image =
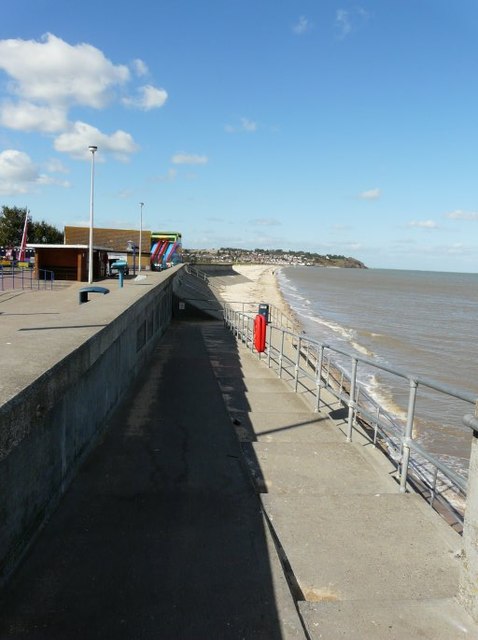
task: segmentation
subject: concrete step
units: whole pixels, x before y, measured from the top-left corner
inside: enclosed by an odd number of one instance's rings
[[[381,601],[379,606],[366,600],[347,602],[299,602],[299,609],[311,640],[393,640],[468,640],[478,637],[478,626],[465,614],[455,598],[441,598],[425,600],[398,600]]]

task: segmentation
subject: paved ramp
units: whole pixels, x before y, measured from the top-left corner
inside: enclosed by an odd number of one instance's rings
[[[24,638],[52,640],[91,639],[137,640],[304,639],[302,625],[256,494],[245,471],[238,442],[206,349],[204,337],[215,338],[237,363],[236,343],[220,323],[207,323],[183,323],[172,325],[157,348],[152,362],[112,420],[104,441],[92,454],[3,595],[0,617],[0,639]]]
[[[417,495],[399,493],[392,466],[366,439],[356,437],[353,443],[345,443],[344,422],[331,420],[328,414],[341,416],[338,405],[331,405],[322,413],[312,413],[303,397],[292,392],[291,387],[242,346],[240,352],[240,366],[236,367],[216,345],[210,344],[213,365],[227,408],[233,419],[252,481],[258,493],[282,558],[284,570],[299,607],[310,640],[352,639],[357,640],[379,640],[396,638],[446,640],[458,638],[478,638],[478,628],[456,602],[460,562],[461,538]]]
[[[314,414],[303,399],[228,333],[220,322],[185,322],[172,325],[158,347],[152,362],[112,420],[102,444],[93,452],[7,589],[1,601],[0,638],[4,639],[227,640],[351,639],[356,640],[446,640],[478,638],[478,631],[456,601],[461,540],[417,495],[399,495],[388,463],[364,440],[345,444],[342,423],[331,420],[327,411]]]

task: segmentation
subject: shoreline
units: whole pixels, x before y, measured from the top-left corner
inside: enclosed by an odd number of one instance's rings
[[[220,286],[220,296],[224,302],[234,303],[269,303],[278,309],[293,325],[293,332],[299,334],[305,334],[305,329],[298,316],[285,299],[277,277],[280,272],[281,268],[276,266],[250,265],[234,265],[233,270],[240,277],[230,284],[226,283]],[[397,404],[390,407],[390,400],[382,396],[377,389],[372,389],[367,385],[363,383],[365,393],[373,404],[381,407],[390,418],[400,432],[404,431],[404,423],[403,408]],[[330,358],[328,365],[330,375],[337,385],[341,384],[342,369],[341,365]],[[464,504],[458,493],[454,495],[448,495],[445,499],[453,510],[463,513]],[[379,438],[381,442],[377,444],[385,456],[394,459],[385,439]],[[362,428],[370,430],[373,426],[367,420],[362,419]],[[448,485],[444,482],[439,482],[440,491],[445,492]],[[418,492],[423,491],[420,487],[423,478],[416,479]],[[427,433],[427,428],[422,433]],[[310,336],[304,335],[306,339]]]
[[[282,267],[273,265],[243,265],[235,264],[232,268],[235,273],[242,277],[239,282],[222,284],[219,287],[219,295],[224,302],[233,303],[243,302],[248,304],[265,303],[275,307],[280,312],[287,317],[292,325],[294,331],[302,332],[303,328],[299,318],[285,299],[277,277]]]

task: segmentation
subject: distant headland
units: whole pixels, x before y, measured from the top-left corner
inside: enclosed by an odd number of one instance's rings
[[[311,252],[276,249],[252,249],[254,250],[235,248],[205,249],[182,249],[183,260],[192,264],[230,263],[251,264],[269,264],[287,266],[295,265],[300,266],[317,266],[351,268],[367,269],[366,265],[352,257],[330,254],[323,255]]]

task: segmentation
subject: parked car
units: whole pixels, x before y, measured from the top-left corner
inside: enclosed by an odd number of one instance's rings
[[[109,264],[109,275],[110,277],[114,277],[119,275],[119,270],[115,267],[113,266],[116,261],[116,260]],[[129,275],[129,267],[127,264],[124,270],[124,275]]]

